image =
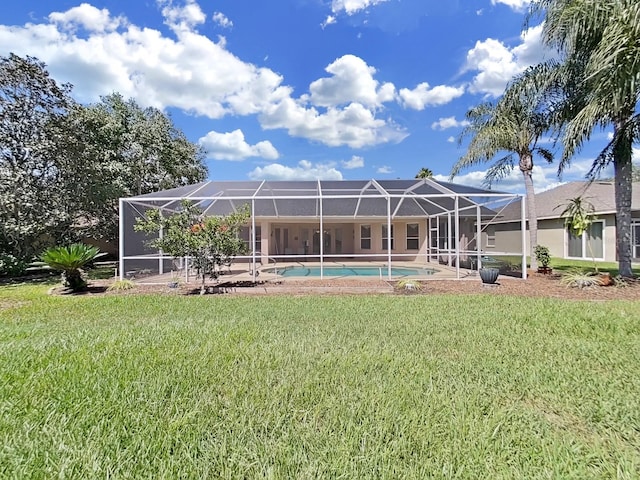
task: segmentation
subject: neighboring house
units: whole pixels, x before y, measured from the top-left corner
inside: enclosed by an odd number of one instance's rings
[[[570,182],[549,190],[536,194],[536,204],[538,223],[538,244],[549,247],[551,257],[617,262],[616,247],[616,231],[614,186],[613,182],[600,181],[591,183],[587,182]],[[482,238],[483,250],[489,254],[492,250],[501,251],[510,249],[520,241],[520,218],[521,206],[519,200],[510,204],[498,213],[498,217],[489,225],[484,225]],[[591,227],[580,238],[571,233],[565,224],[565,220],[561,215],[569,200],[577,197],[582,197],[594,206],[596,217]],[[640,183],[634,183],[632,203],[632,236],[634,261],[640,261]],[[526,235],[527,243],[530,237]]]
[[[253,216],[242,233],[250,253],[237,261],[265,265],[271,262],[314,262],[351,260],[374,261],[389,264],[393,261],[446,263],[451,266],[474,268],[481,255],[476,239],[479,232],[478,220],[495,218],[495,211],[490,207],[498,201],[512,201],[520,196],[490,191],[428,179],[406,180],[282,181],[213,181],[121,200],[121,270],[126,272],[142,268],[149,270],[167,270],[162,262],[167,258],[145,247],[144,236],[132,230],[136,217],[142,217],[148,208],[160,208],[167,214],[179,207],[181,199],[190,199],[208,215],[227,215],[247,203]],[[516,254],[522,251],[520,242],[512,252]]]

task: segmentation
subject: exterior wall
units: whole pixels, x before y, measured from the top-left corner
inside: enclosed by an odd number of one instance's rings
[[[371,260],[386,261],[389,253],[383,246],[383,229],[388,224],[378,218],[353,222],[342,222],[326,220],[323,224],[325,247],[323,251],[325,257],[337,259],[351,257],[366,258],[370,254]],[[280,219],[272,221],[262,219],[255,223],[261,227],[261,262],[266,265],[270,258],[278,257],[278,261],[296,261],[319,255],[319,223]],[[448,258],[447,252],[430,248],[429,218],[392,219],[393,239],[391,253],[394,261],[410,261]],[[461,219],[459,231],[460,237],[459,245],[461,265],[475,256],[476,244],[475,219]],[[407,224],[418,224],[418,249],[407,248]],[[447,231],[440,231],[440,249],[450,248],[453,254],[455,250],[455,241],[447,242]],[[370,248],[362,248],[361,226],[370,225]],[[337,230],[341,231],[340,248],[338,252]],[[519,238],[519,231],[514,234]]]
[[[266,265],[270,257],[281,257],[281,261],[295,261],[297,257],[301,259],[319,255],[319,222],[300,220],[290,220],[280,219],[272,221],[262,219],[255,223],[261,226],[261,262]],[[376,260],[385,261],[389,251],[383,245],[383,227],[388,223],[379,219],[354,222],[343,222],[327,219],[323,223],[325,245],[322,251],[326,257],[338,259],[342,257],[369,255]],[[425,217],[416,219],[392,219],[393,233],[393,247],[391,252],[395,260],[412,261],[426,256],[428,249],[428,221]],[[407,249],[407,224],[419,224],[418,249]],[[370,249],[361,249],[361,225],[371,225]],[[341,238],[336,237],[340,230]],[[287,242],[283,241],[286,234]]]
[[[538,220],[538,245],[548,246],[551,257],[568,259],[568,238],[563,218]],[[495,247],[486,247],[486,233],[483,237],[483,250],[487,252],[516,252],[520,251],[520,222],[495,224]],[[597,258],[595,260],[613,262],[617,261],[615,235],[616,237],[615,217],[611,214],[598,216],[597,221],[603,221],[603,241],[604,259]],[[530,252],[529,232],[527,228],[526,237],[526,251]],[[584,252],[583,259],[590,259],[588,252]]]

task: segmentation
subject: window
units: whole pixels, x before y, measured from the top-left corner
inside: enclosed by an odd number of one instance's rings
[[[632,224],[632,254],[635,259],[640,258],[640,221],[634,221]]]
[[[385,225],[382,225],[382,249],[384,250],[388,250],[387,241],[390,236],[391,240],[391,250],[394,250],[395,246],[394,245],[394,227],[392,223],[391,227],[391,231],[389,236],[387,224],[383,224]]]
[[[419,224],[416,223],[412,224],[406,224],[406,250],[419,250]]]
[[[363,250],[371,250],[371,225],[360,225],[360,248]]]
[[[247,254],[251,254],[252,250],[251,227],[247,226],[243,226],[240,230],[239,235],[245,245]],[[261,226],[257,225],[256,228],[256,246],[255,250],[258,255],[261,251]]]
[[[567,232],[568,237],[567,250],[568,257],[574,258],[593,259],[604,259],[604,244],[603,240],[604,226],[604,222],[595,222],[580,236],[575,236],[569,228]]]
[[[495,225],[487,225],[485,229],[486,237],[486,246],[487,248],[491,248],[495,247]]]

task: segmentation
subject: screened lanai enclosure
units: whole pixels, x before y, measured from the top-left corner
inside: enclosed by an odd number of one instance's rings
[[[207,216],[224,216],[247,205],[251,213],[249,223],[240,231],[247,251],[236,257],[221,273],[225,276],[253,281],[294,277],[318,278],[360,276],[389,279],[410,278],[462,278],[475,275],[480,267],[489,265],[500,268],[501,273],[524,277],[526,273],[525,219],[523,210],[520,231],[511,232],[512,240],[506,250],[498,251],[495,244],[495,231],[499,226],[500,212],[507,205],[520,199],[520,195],[502,193],[428,179],[415,180],[309,181],[211,181],[120,200],[119,275],[123,278],[131,278],[140,282],[159,283],[172,274],[189,281],[194,277],[189,258],[172,258],[148,246],[149,236],[133,230],[137,218],[144,218],[150,209],[160,209],[162,215],[168,216],[182,208],[182,201],[188,199]]]

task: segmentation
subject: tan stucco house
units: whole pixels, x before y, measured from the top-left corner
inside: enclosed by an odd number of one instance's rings
[[[536,194],[536,206],[538,222],[538,244],[546,246],[550,249],[551,256],[566,259],[582,259],[613,262],[617,261],[616,248],[616,235],[614,182],[599,181],[601,182],[570,182],[549,190]],[[519,200],[506,206],[492,223],[484,226],[482,242],[484,252],[508,250],[520,241],[520,221],[521,205]],[[577,197],[582,197],[594,206],[596,218],[589,230],[580,238],[573,235],[565,225],[565,220],[561,215],[568,201]],[[632,205],[632,236],[634,261],[640,262],[640,183],[634,183]],[[529,250],[527,233],[527,252]]]

